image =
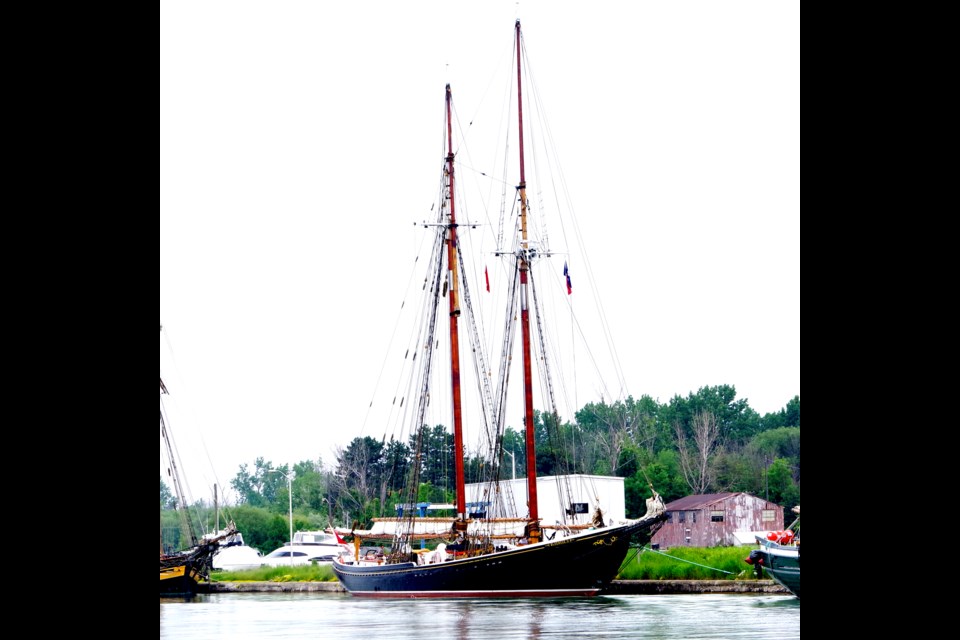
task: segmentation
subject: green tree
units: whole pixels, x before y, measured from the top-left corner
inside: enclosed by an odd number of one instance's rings
[[[162,475],[160,478],[160,509],[172,509],[176,508],[176,500],[172,492],[163,480]]]
[[[238,504],[246,504],[259,507],[274,506],[279,504],[278,497],[282,497],[284,508],[277,511],[285,511],[287,500],[287,479],[283,474],[291,473],[287,465],[275,467],[272,462],[265,461],[261,456],[255,460],[253,471],[249,471],[247,464],[242,464],[237,474],[230,484],[238,496]]]
[[[800,480],[800,427],[778,427],[757,434],[744,449],[746,455],[753,460],[754,477],[759,485],[759,477],[773,460],[779,458],[784,459],[791,472],[793,483],[799,486]]]
[[[667,503],[690,493],[681,464],[683,446],[690,447],[698,429],[709,423],[716,427],[716,446],[710,449],[709,481],[699,491],[744,491],[766,497],[787,509],[800,503],[800,395],[788,400],[783,410],[759,417],[745,399],[737,400],[734,386],[723,385],[702,388],[686,397],[676,396],[663,405],[648,396],[611,403],[590,403],[575,413],[575,422],[562,422],[557,414],[535,411],[534,431],[537,442],[537,471],[539,476],[569,473],[594,473],[624,476],[628,515],[635,517],[643,513],[651,482]],[[442,424],[424,428],[406,444],[400,440],[378,441],[369,437],[357,438],[337,454],[335,470],[326,469],[320,459],[277,468],[291,474],[295,528],[323,528],[333,520],[351,526],[355,520],[365,529],[374,517],[392,513],[394,504],[421,500],[442,502],[453,501],[455,467],[452,435]],[[271,471],[275,466],[259,457],[251,469],[245,464],[231,483],[237,494],[237,508],[261,510],[265,520],[250,523],[258,532],[254,538],[244,531],[247,542],[263,540],[278,546],[288,537],[286,477]],[[496,466],[501,478],[510,478],[515,461],[517,477],[526,477],[525,432],[508,426],[492,451],[465,455],[465,481],[474,482],[490,476]],[[184,542],[171,511],[161,511],[164,541]],[[175,499],[161,477],[161,507],[173,508]],[[409,478],[418,481],[412,494],[405,492]],[[490,453],[498,458],[497,465],[491,465]],[[190,511],[204,511],[201,502]],[[212,521],[211,511],[207,510],[205,523]]]
[[[384,475],[384,445],[380,442],[368,436],[363,438],[355,438],[346,449],[339,451],[337,457],[337,470],[332,478],[331,493],[335,498],[337,506],[349,519],[364,523],[364,528],[375,517],[381,514],[381,501],[377,496],[381,479]]]
[[[412,453],[410,447],[399,441],[392,439],[387,443],[384,453],[384,459],[381,489],[381,495],[385,497],[390,492],[402,491],[408,473],[412,463],[411,457]]]
[[[799,503],[799,488],[793,480],[793,474],[790,463],[782,458],[776,458],[769,466],[766,471],[766,483],[769,496],[764,498],[788,508]]]
[[[243,536],[246,544],[258,550],[265,555],[283,544],[289,538],[289,529],[285,519],[261,507],[254,507],[246,505],[225,508],[224,515],[228,521],[232,521]],[[283,526],[277,527],[278,518]]]
[[[726,450],[718,453],[714,460],[714,470],[715,474],[714,485],[717,491],[747,492],[758,496],[753,470],[754,466],[753,459],[741,451]]]
[[[503,434],[501,448],[504,452],[508,452],[513,455],[502,457],[504,467],[500,477],[512,477],[515,469],[517,478],[521,478],[526,477],[526,462],[524,436],[512,427],[506,427]]]
[[[443,425],[438,424],[431,428],[423,428],[422,433],[422,439],[420,443],[420,481],[445,489],[454,487],[455,464],[454,453],[454,437]],[[411,441],[410,448],[416,448],[416,435]]]
[[[762,418],[763,430],[767,430],[782,427],[800,427],[800,398],[799,395],[791,399],[783,409],[778,412],[767,414]]]
[[[720,442],[726,445],[738,446],[747,441],[762,429],[759,415],[749,407],[747,400],[737,400],[735,387],[728,385],[721,385],[713,387],[702,387],[696,394],[690,393],[686,399],[676,395],[663,410],[663,416],[669,425],[680,425],[688,437],[692,439],[696,416],[708,413],[713,416],[717,426]]]

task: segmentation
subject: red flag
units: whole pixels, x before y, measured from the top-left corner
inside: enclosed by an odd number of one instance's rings
[[[346,544],[344,540],[340,535],[338,531],[334,528],[333,527],[333,531],[339,544]]]
[[[485,265],[485,271],[486,289],[488,293],[490,290],[489,274],[488,273],[487,267]]]
[[[568,270],[567,264],[565,261],[563,273],[566,278],[566,283],[568,295],[572,294],[572,285],[570,276]]]

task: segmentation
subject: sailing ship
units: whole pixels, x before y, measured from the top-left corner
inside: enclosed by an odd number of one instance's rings
[[[356,597],[525,597],[594,596],[603,591],[616,576],[629,550],[646,545],[667,518],[663,501],[651,484],[645,515],[637,519],[609,520],[598,497],[591,510],[585,502],[574,502],[569,491],[572,475],[551,476],[563,504],[559,521],[545,522],[539,504],[536,445],[539,428],[560,424],[544,329],[548,319],[542,307],[535,264],[553,256],[542,236],[534,237],[525,171],[523,113],[524,48],[519,19],[514,28],[519,176],[509,220],[500,227],[514,229],[498,238],[503,242],[493,254],[502,260],[507,303],[502,327],[499,375],[495,376],[486,358],[474,299],[479,289],[470,289],[470,279],[480,271],[469,268],[464,237],[475,225],[460,220],[455,177],[459,162],[454,146],[452,92],[448,83],[445,92],[445,137],[439,205],[434,210],[435,219],[422,225],[432,236],[424,293],[426,300],[420,311],[425,327],[411,361],[419,368],[414,378],[416,405],[403,410],[410,418],[414,460],[420,461],[431,401],[448,392],[454,451],[454,501],[446,506],[450,517],[425,517],[430,506],[419,500],[421,464],[411,465],[407,492],[396,506],[396,517],[375,519],[375,530],[354,533],[355,554],[341,554],[331,566],[345,589]],[[512,492],[505,492],[499,478],[505,453],[503,437],[508,405],[507,392],[510,364],[518,359],[522,367],[522,411],[526,469],[525,511],[518,510]],[[469,376],[478,388],[479,408],[469,417],[479,423],[485,462],[479,466],[480,481],[467,485],[465,477],[465,405],[462,387]],[[362,540],[389,536],[391,547],[378,553],[360,554]],[[449,379],[439,392],[430,385],[439,361],[449,356]],[[476,359],[473,370],[461,369],[461,333],[466,333],[470,345],[462,350]],[[534,368],[539,369],[539,392],[545,408],[534,411]],[[448,341],[439,339],[442,313],[448,314]],[[439,535],[442,542],[434,549],[426,549],[424,542]],[[564,265],[566,293],[570,294],[571,281]],[[482,271],[489,292],[489,272]],[[512,356],[516,344],[520,358]]]
[[[165,552],[163,538],[162,515],[160,530],[160,596],[188,596],[196,593],[201,582],[208,581],[214,558],[221,546],[231,539],[237,532],[232,522],[223,530],[198,538],[193,524],[187,512],[185,493],[174,453],[174,449],[167,422],[164,398],[168,391],[161,373],[160,380],[160,436],[165,449],[168,464],[167,471],[176,496],[176,507],[182,531],[186,532],[189,537],[190,547],[180,551]]]
[[[744,561],[753,566],[758,578],[762,578],[764,570],[776,582],[800,599],[800,509],[799,505],[791,510],[798,515],[793,523],[783,531],[770,532],[765,536],[755,536],[759,548],[752,551]]]

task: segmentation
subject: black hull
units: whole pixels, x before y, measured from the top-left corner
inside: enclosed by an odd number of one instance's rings
[[[160,595],[169,596],[194,595],[197,591],[199,582],[208,580],[212,559],[218,548],[215,544],[204,544],[190,551],[166,556],[160,556]]]
[[[800,558],[799,547],[785,546],[767,543],[758,538],[761,547],[751,552],[748,562],[757,568],[761,568],[770,578],[788,590],[799,599],[800,595]]]
[[[780,569],[766,570],[773,580],[788,590],[799,599],[800,597],[800,584],[799,567],[794,570],[790,569]]]
[[[788,590],[799,599],[800,597],[800,574],[799,553],[794,557],[771,553],[765,554],[764,569],[770,578]]]
[[[169,567],[161,567],[160,576],[160,596],[189,596],[197,593],[198,585],[196,573],[188,562],[180,565]]]
[[[601,592],[616,576],[631,544],[646,544],[665,519],[665,514],[623,525],[594,530],[570,537],[481,556],[425,565],[405,563],[374,566],[352,565],[334,561],[333,569],[346,590],[355,596],[402,598],[447,597],[529,597],[594,596]]]

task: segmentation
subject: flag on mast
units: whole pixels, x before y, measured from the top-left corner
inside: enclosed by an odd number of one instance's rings
[[[486,292],[490,292],[490,287],[489,276],[488,271],[486,266],[485,267]]]
[[[566,279],[566,283],[568,295],[572,294],[572,285],[571,280],[568,269],[567,263],[565,261],[564,266],[563,273]]]

